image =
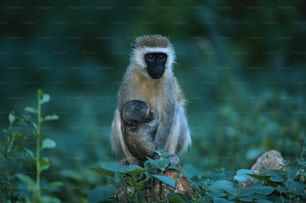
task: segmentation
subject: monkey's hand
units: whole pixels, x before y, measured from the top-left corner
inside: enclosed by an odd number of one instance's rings
[[[123,105],[121,112],[121,116],[123,123],[123,128],[124,130],[123,135],[127,145],[132,155],[137,159],[139,163],[143,163],[146,159],[146,157],[153,157],[155,148],[154,142],[154,138],[158,125],[158,120],[153,118],[154,116],[150,108],[149,104],[143,101],[137,100],[131,100]]]
[[[174,154],[170,154],[166,152],[159,151],[155,151],[153,158],[155,159],[159,159],[164,158],[168,159],[171,166],[178,166],[180,165],[180,161],[179,156]]]

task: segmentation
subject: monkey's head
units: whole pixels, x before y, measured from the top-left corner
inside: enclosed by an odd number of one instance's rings
[[[153,79],[158,79],[162,78],[166,74],[172,74],[172,65],[175,59],[175,54],[174,49],[171,43],[168,38],[161,35],[145,35],[136,38],[135,42],[131,45],[131,65],[136,66],[139,71],[144,75]]]
[[[139,100],[133,100],[126,102],[123,106],[121,112],[121,116],[123,121],[126,125],[131,126],[136,125],[140,123],[146,123],[152,121],[154,117],[150,107],[149,103]]]

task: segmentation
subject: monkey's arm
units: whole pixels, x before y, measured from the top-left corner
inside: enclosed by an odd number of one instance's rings
[[[118,109],[116,109],[114,117],[112,124],[111,139],[112,147],[115,152],[119,153],[124,155],[124,160],[120,161],[123,163],[131,163],[135,162],[136,158],[131,154],[126,144],[122,131],[122,123],[120,114]]]
[[[163,116],[163,121],[160,125],[157,132],[155,142],[156,147],[157,145],[157,149],[162,149],[170,153],[171,154],[176,154],[176,155],[180,154],[186,150],[187,148],[191,143],[190,130],[189,130],[187,118],[186,118],[183,106],[177,106],[176,110],[173,111],[173,114],[167,113]]]
[[[191,140],[190,131],[185,113],[183,106],[178,106],[178,107],[175,113],[175,119],[173,123],[173,125],[169,135],[169,140],[166,147],[169,151],[175,151],[175,154],[180,154],[187,150],[188,146],[191,145]]]

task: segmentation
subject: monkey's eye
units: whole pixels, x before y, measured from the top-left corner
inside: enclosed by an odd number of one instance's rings
[[[146,60],[149,62],[154,62],[155,58],[154,54],[148,54],[146,55],[145,56]]]
[[[159,61],[164,62],[166,62],[167,58],[167,55],[163,53],[160,53],[158,56]]]

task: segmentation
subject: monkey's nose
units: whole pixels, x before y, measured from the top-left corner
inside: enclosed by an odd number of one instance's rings
[[[161,65],[156,65],[158,66],[148,68],[147,70],[151,78],[155,79],[159,79],[163,76],[165,69],[165,67]]]

